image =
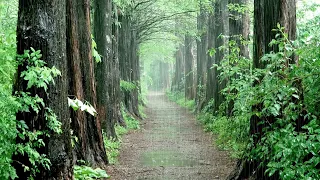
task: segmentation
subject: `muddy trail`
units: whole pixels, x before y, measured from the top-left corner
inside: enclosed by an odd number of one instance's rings
[[[153,180],[202,180],[225,179],[232,169],[234,164],[225,151],[218,150],[214,145],[211,135],[204,132],[201,126],[196,120],[194,116],[187,110],[178,106],[174,102],[170,102],[164,93],[159,93],[153,92],[148,95],[148,103],[146,111],[147,117],[142,123],[141,130],[130,133],[124,136],[119,159],[119,163],[109,168],[109,173],[114,180],[140,180],[144,179]]]

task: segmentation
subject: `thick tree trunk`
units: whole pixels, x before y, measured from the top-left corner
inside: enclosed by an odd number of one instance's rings
[[[112,0],[95,0],[94,27],[94,35],[97,46],[97,50],[101,57],[102,61],[96,65],[97,92],[98,100],[98,117],[102,123],[102,127],[106,132],[107,136],[110,138],[116,138],[115,128],[114,127],[117,122],[119,110],[118,108],[119,106],[116,95],[115,89],[119,89],[120,86],[118,78],[119,78],[118,74],[119,69],[116,65],[113,53],[114,52],[112,48],[113,44],[112,35]]]
[[[208,20],[207,13],[204,8],[201,2],[200,3],[200,14],[197,19],[197,26],[198,32],[200,35],[200,40],[197,40],[197,73],[196,80],[197,84],[196,89],[196,97],[195,97],[197,105],[197,110],[200,111],[203,107],[204,102],[205,100],[205,96],[204,87],[206,84],[206,79],[207,63],[208,55],[207,57],[208,45],[208,39],[207,22]]]
[[[113,92],[114,98],[113,96],[114,104],[114,111],[116,114],[116,119],[118,123],[122,126],[126,126],[123,116],[121,112],[121,99],[120,80],[120,76],[119,57],[119,27],[117,23],[118,23],[118,10],[117,6],[113,3],[113,9],[112,36],[112,41],[113,61],[113,68],[114,72],[113,77],[114,75],[113,84],[114,84],[113,88]]]
[[[90,0],[67,0],[67,19],[68,25],[67,29],[68,37],[67,45],[69,66],[69,77],[71,78],[71,82],[69,94],[79,99],[84,102],[88,101],[95,109],[97,102],[94,69],[94,64],[92,54],[92,43],[90,25]],[[79,111],[76,112],[72,111],[72,128],[79,140],[75,147],[76,157],[79,160],[84,160],[94,166],[98,166],[102,167],[108,163],[103,141],[100,118],[98,119],[88,113]]]
[[[194,65],[192,51],[192,37],[188,35],[186,35],[185,38],[185,96],[186,98],[191,100],[194,99],[194,86],[193,79],[194,81],[193,72],[193,67]]]
[[[247,41],[249,40],[250,28],[250,19],[249,14],[248,12],[240,13],[236,11],[232,11],[230,12],[229,23],[229,28],[230,40],[235,40],[240,47],[240,50],[239,57],[244,57],[249,58],[249,49],[248,45],[241,43],[241,39]],[[248,5],[248,0],[229,0],[229,3],[232,4]]]
[[[184,84],[182,84],[182,81],[185,73],[184,68],[184,49],[182,45],[179,45],[179,49],[177,51],[175,55],[175,61],[176,59],[175,65],[174,78],[172,82],[172,87],[171,87],[173,91],[182,91],[184,88]]]
[[[210,28],[213,35],[210,37],[209,41],[215,41],[210,43],[209,49],[210,48],[214,47],[215,51],[214,56],[209,58],[208,70],[207,87],[207,101],[213,98],[214,100],[214,112],[218,111],[221,104],[223,103],[224,99],[223,95],[219,92],[227,85],[225,80],[220,81],[218,77],[220,73],[216,67],[211,69],[212,65],[215,64],[219,65],[224,56],[226,52],[218,49],[226,43],[223,37],[218,37],[221,35],[228,35],[228,23],[225,22],[228,16],[227,6],[227,2],[222,0],[214,1],[214,15],[209,18],[215,18],[210,20]]]
[[[250,20],[249,13],[247,12],[241,13],[237,11],[230,11],[229,20],[229,41],[235,41],[240,48],[240,51],[237,56],[238,56],[237,59],[243,58],[244,57],[249,59],[249,48],[247,44],[241,41],[249,41],[250,27]],[[248,0],[229,0],[229,4],[237,4],[247,6],[248,4]],[[230,116],[234,115],[233,114],[234,101],[230,101],[227,108],[227,114]],[[230,93],[236,93],[236,89],[234,91]],[[237,78],[235,74],[234,78]],[[234,62],[231,62],[235,64],[232,65],[236,65]]]
[[[169,64],[165,62],[161,61],[159,61],[159,65],[160,77],[160,82],[159,87],[164,91],[170,87],[169,80]]]
[[[127,110],[133,115],[139,118],[141,118],[138,107],[139,103],[138,97],[139,93],[140,83],[140,70],[139,57],[137,52],[138,50],[137,32],[131,29],[131,23],[130,17],[126,16],[120,16],[119,20],[121,23],[121,27],[119,31],[120,36],[119,43],[119,55],[120,75],[122,80],[136,84],[136,88],[130,91],[123,91],[123,98],[124,104]]]
[[[206,93],[206,103],[208,103],[213,97],[214,99],[214,92],[216,91],[215,84],[218,83],[214,81],[216,76],[216,71],[215,71],[212,69],[211,68],[214,63],[214,61],[215,55],[213,54],[208,53],[208,58],[206,70],[207,70]],[[213,12],[212,11],[209,15],[208,20],[208,50],[211,51],[212,51],[213,48],[214,50],[215,44],[214,38],[216,37],[215,31],[214,33],[215,20],[215,16]]]
[[[50,138],[44,138],[46,146],[38,151],[47,155],[51,162],[51,167],[49,172],[40,167],[40,172],[34,179],[72,179],[73,169],[72,152],[70,134],[70,114],[68,109],[67,98],[69,85],[68,84],[67,71],[68,71],[66,54],[66,22],[65,17],[66,13],[65,6],[65,0],[58,0],[48,1],[38,0],[34,1],[30,0],[19,0],[19,10],[17,32],[17,54],[23,54],[24,50],[30,50],[30,46],[37,50],[41,50],[42,55],[42,59],[46,62],[48,67],[54,66],[61,71],[62,76],[54,80],[56,85],[50,85],[46,94],[43,89],[27,89],[27,82],[20,77],[22,71],[26,70],[26,66],[20,65],[18,68],[16,81],[14,87],[14,91],[20,91],[29,92],[33,95],[37,95],[44,99],[45,104],[57,115],[57,119],[62,123],[62,127],[63,133],[59,135],[57,134],[51,134]],[[17,120],[24,120],[27,124],[30,131],[43,131],[48,129],[44,115],[44,110],[37,114],[33,111],[29,113],[17,112]],[[18,179],[25,179],[29,176],[29,172],[24,172],[23,168],[20,163],[30,166],[28,157],[19,154],[13,157],[14,162],[13,164],[17,171]],[[24,142],[20,139],[17,139],[17,142]]]

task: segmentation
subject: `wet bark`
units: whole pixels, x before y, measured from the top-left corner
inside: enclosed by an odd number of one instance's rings
[[[195,97],[197,105],[198,113],[203,107],[203,105],[205,101],[205,91],[204,86],[206,85],[206,81],[207,77],[206,76],[208,53],[208,33],[207,29],[208,23],[208,14],[203,6],[201,2],[200,3],[200,13],[197,18],[197,29],[201,40],[197,40],[197,66],[196,87],[196,93]]]
[[[250,27],[250,20],[249,13],[247,12],[241,13],[237,11],[230,11],[229,16],[229,41],[235,41],[238,47],[239,46],[240,47],[240,51],[237,56],[238,60],[244,57],[249,59],[249,49],[248,44],[242,41],[249,41]],[[233,100],[231,100],[228,105],[227,109],[227,113],[228,117],[233,115],[233,110],[234,104]],[[229,0],[229,4],[233,4],[248,5],[248,0]],[[230,62],[234,65],[236,65],[236,63],[234,62]],[[232,90],[234,91],[230,93],[236,93],[236,90]],[[237,78],[236,75],[232,78]]]
[[[222,0],[218,0],[213,3],[214,7],[214,17],[212,14],[210,17],[210,27],[209,34],[212,33],[209,40],[209,48],[215,48],[215,53],[213,57],[209,57],[208,66],[207,65],[208,70],[207,85],[206,89],[207,94],[206,98],[208,103],[213,97],[214,101],[214,112],[218,111],[220,106],[224,100],[224,96],[220,93],[222,89],[224,89],[226,85],[226,80],[219,80],[219,75],[220,73],[215,66],[215,68],[211,68],[213,64],[221,65],[220,63],[226,53],[228,53],[223,50],[219,50],[219,47],[225,45],[225,39],[220,35],[228,35],[228,23],[225,22],[228,16],[227,6],[227,2]]]
[[[139,98],[138,100],[140,85],[140,66],[138,52],[138,45],[137,32],[132,29],[132,23],[130,17],[125,15],[126,16],[120,15],[119,20],[121,23],[121,27],[119,30],[119,60],[120,76],[122,80],[133,83],[137,87],[132,90],[128,91],[124,90],[123,92],[123,99],[124,105],[128,112],[137,117],[141,118],[138,107],[139,105]]]
[[[250,28],[250,20],[249,13],[247,12],[242,13],[235,11],[231,11],[229,17],[229,28],[230,40],[235,40],[240,47],[240,50],[239,57],[244,57],[249,58],[249,50],[248,45],[241,43],[241,40],[247,41],[249,40]],[[229,4],[233,4],[248,5],[248,0],[229,0]]]
[[[170,87],[169,69],[169,64],[165,62],[160,61],[159,64],[160,78],[160,82],[159,87],[164,91]]]
[[[185,74],[184,65],[184,47],[181,45],[179,45],[179,47],[176,53],[175,54],[175,64],[174,77],[172,82],[172,86],[171,87],[173,91],[183,91],[184,87],[183,78]]]
[[[186,35],[185,38],[185,97],[188,99],[193,100],[195,95],[194,90],[194,84],[193,80],[194,80],[193,72],[193,68],[194,64],[192,52],[192,38],[190,35]]]
[[[97,104],[97,97],[94,70],[94,64],[92,54],[92,45],[90,25],[90,0],[67,0],[67,24],[68,22],[67,31],[68,35],[67,42],[67,51],[69,67],[69,74],[71,85],[70,83],[69,96],[77,98],[84,102],[89,102],[96,110]],[[75,155],[77,160],[84,160],[94,166],[102,167],[108,163],[104,147],[100,120],[86,112],[76,111],[71,110],[72,127],[74,133],[78,138],[78,142],[75,147]]]
[[[97,50],[101,57],[102,61],[96,64],[97,93],[98,99],[97,103],[98,107],[98,118],[100,119],[102,126],[106,133],[109,138],[116,138],[115,128],[114,127],[117,122],[120,109],[118,108],[120,107],[116,91],[119,91],[120,87],[119,78],[119,69],[117,65],[117,58],[114,58],[114,52],[113,48],[114,38],[112,30],[113,23],[112,10],[113,9],[111,0],[95,0],[94,23],[94,35],[97,46]]]
[[[30,50],[30,46],[37,50],[41,50],[42,55],[42,59],[46,62],[48,67],[54,66],[61,71],[62,75],[55,79],[55,85],[49,85],[47,93],[41,88],[35,88],[27,89],[27,82],[20,77],[22,71],[26,70],[26,65],[19,65],[13,91],[19,91],[30,92],[32,96],[37,95],[42,98],[47,106],[57,115],[57,119],[62,123],[62,135],[54,134],[50,131],[50,138],[44,137],[45,147],[38,149],[39,152],[47,155],[51,162],[50,172],[39,166],[40,172],[36,175],[35,179],[72,179],[73,169],[72,151],[70,137],[70,114],[68,109],[67,98],[69,85],[68,84],[67,73],[68,69],[67,65],[66,48],[66,40],[65,0],[56,0],[50,1],[38,0],[34,1],[28,0],[19,0],[19,7],[17,33],[17,54],[23,54],[24,50]],[[28,113],[22,112],[18,112],[16,116],[17,120],[24,120],[28,126],[30,131],[41,131],[48,130],[43,109],[37,114],[33,111]],[[23,168],[20,163],[30,166],[27,155],[16,154],[13,158],[13,164],[20,179],[25,179],[30,175],[29,172],[24,172]],[[17,138],[17,142],[23,143],[23,140]]]

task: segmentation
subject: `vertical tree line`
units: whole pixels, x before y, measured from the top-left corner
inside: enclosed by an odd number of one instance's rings
[[[226,77],[222,72],[227,72],[221,68],[223,63],[227,63],[231,66],[236,66],[242,63],[240,60],[253,58],[251,62],[253,64],[252,69],[250,63],[246,68],[248,73],[261,69],[265,69],[270,62],[261,58],[266,54],[279,52],[279,44],[268,44],[279,37],[277,30],[280,26],[284,28],[284,33],[287,34],[288,40],[295,40],[296,36],[296,1],[278,0],[257,0],[253,1],[245,0],[232,0],[226,1],[220,0],[210,1],[198,1],[197,31],[197,36],[191,38],[196,39],[197,45],[196,74],[192,74],[190,60],[191,56],[189,46],[190,42],[190,37],[186,35],[184,42],[179,45],[186,49],[181,53],[182,48],[178,48],[175,58],[176,60],[172,88],[173,91],[185,91],[185,98],[191,100],[195,100],[196,104],[197,112],[201,112],[204,107],[210,105],[210,112],[216,116],[220,115],[233,116],[234,107],[234,103],[233,99],[226,100],[226,94],[238,94],[237,89],[225,89],[231,85],[229,84],[240,78],[238,73]],[[240,160],[236,168],[230,176],[229,179],[240,179],[252,177],[267,179],[278,178],[277,174],[270,177],[265,174],[266,168],[258,165],[262,162],[256,162],[248,160]],[[250,132],[250,136],[254,140],[253,147],[257,146],[264,135],[267,127],[274,123],[278,117],[268,117],[261,118],[258,113],[253,113],[250,119]],[[249,3],[253,3],[254,7],[253,20],[253,51],[249,52],[250,28]],[[252,112],[261,112],[266,105],[259,103],[250,108]],[[288,60],[285,67],[289,67],[292,64],[298,64],[298,58],[293,55]],[[302,118],[297,121],[297,130],[304,124]],[[196,87],[196,92],[194,97],[190,91],[191,87]],[[259,84],[260,80],[256,80],[251,86],[254,87]],[[230,56],[238,60],[230,62]],[[301,87],[297,82],[296,87]],[[292,99],[295,103],[298,99]]]
[[[21,91],[43,98],[44,102],[56,115],[57,120],[61,122],[62,134],[56,134],[48,129],[45,114],[45,107],[38,113],[32,110],[18,112],[16,116],[18,120],[24,120],[30,131],[50,131],[50,138],[44,137],[44,147],[36,149],[42,154],[46,154],[51,163],[50,170],[40,166],[34,179],[73,179],[73,165],[78,160],[83,160],[95,167],[104,167],[108,164],[108,160],[103,142],[103,130],[109,138],[116,138],[115,125],[119,124],[125,126],[121,111],[121,103],[122,101],[127,111],[140,118],[138,107],[139,100],[140,66],[138,52],[138,33],[132,28],[133,23],[129,13],[123,13],[113,1],[95,0],[92,5],[95,13],[91,13],[91,0],[60,0],[48,1],[38,0],[34,1],[28,0],[19,3],[19,9],[17,30],[18,54],[23,54],[25,50],[32,48],[36,50],[41,50],[43,60],[49,68],[54,66],[61,72],[61,76],[55,79],[55,85],[50,85],[47,92],[42,88],[27,88],[27,82],[20,74],[28,68],[27,64],[19,64],[14,88],[14,92]],[[29,154],[17,153],[13,158],[13,164],[20,179],[30,176],[30,172],[23,168],[31,165]],[[98,111],[96,115],[80,110],[75,111],[68,107],[67,98],[76,99],[89,104]],[[120,91],[120,79],[134,84],[135,88],[131,91]],[[97,51],[101,58],[101,62],[95,62],[93,55],[92,34],[97,46]],[[23,143],[29,140],[17,136],[17,142]],[[90,31],[93,23],[93,32]],[[93,22],[90,21],[93,15]]]

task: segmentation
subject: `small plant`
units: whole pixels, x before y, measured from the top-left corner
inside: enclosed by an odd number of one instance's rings
[[[135,83],[122,80],[120,82],[120,86],[121,90],[129,92],[134,90],[138,87],[135,85]]]
[[[106,171],[99,168],[94,169],[88,166],[82,165],[78,166],[77,164],[75,167],[74,165],[74,179],[77,180],[90,180],[103,179],[110,178],[110,177],[106,172]]]
[[[108,159],[110,164],[114,164],[117,163],[117,157],[119,156],[120,152],[121,138],[117,139],[119,140],[113,139],[108,139],[104,134],[104,144],[106,151]]]
[[[32,111],[38,114],[40,111],[44,111],[44,114],[48,130],[34,130],[29,128],[24,120],[16,120],[17,135],[23,142],[16,144],[16,154],[25,154],[28,156],[31,167],[24,164],[21,164],[25,171],[30,171],[30,180],[40,171],[40,166],[48,170],[51,164],[49,159],[48,159],[45,154],[38,153],[37,149],[45,146],[43,139],[44,136],[50,137],[49,130],[55,133],[62,133],[61,126],[61,122],[57,118],[55,114],[50,108],[46,106],[42,98],[37,95],[32,96],[30,92],[16,92],[17,111],[22,112],[28,113]],[[20,65],[24,65],[27,69],[21,73],[21,77],[27,82],[27,89],[34,88],[42,88],[46,93],[48,88],[49,83],[54,83],[54,78],[61,75],[60,71],[54,67],[50,68],[46,67],[46,63],[40,59],[42,56],[40,50],[37,51],[32,48],[29,50],[24,51],[24,54],[18,56],[18,62]],[[15,178],[17,176],[11,175],[11,178]]]

